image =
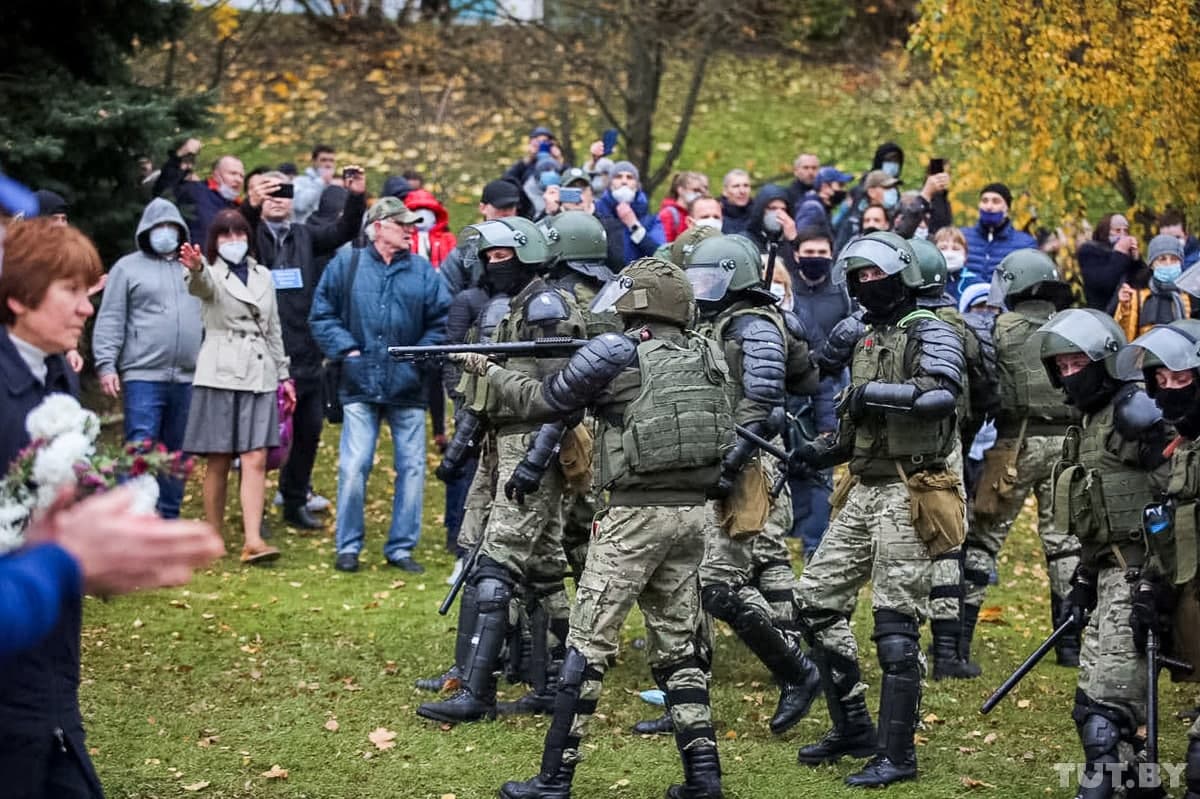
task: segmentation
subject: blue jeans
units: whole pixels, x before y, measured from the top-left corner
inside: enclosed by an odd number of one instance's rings
[[[172,451],[182,450],[192,391],[192,384],[168,382],[131,380],[123,382],[124,430],[126,442],[138,442],[148,439],[162,444]],[[184,481],[178,479],[158,478],[160,492],[157,509],[162,518],[178,518],[184,491]]]
[[[446,544],[447,550],[461,557],[464,554],[458,551],[458,537],[465,515],[465,502],[478,465],[478,458],[473,458],[467,462],[463,476],[445,483],[445,491],[446,503],[445,510]]]
[[[800,478],[790,478],[788,482],[793,506],[793,526],[790,535],[802,539],[805,561],[816,550],[829,524],[830,516],[831,471],[822,472],[822,479]]]
[[[337,554],[362,552],[365,531],[364,510],[367,480],[370,473],[382,420],[386,416],[393,438],[393,460],[396,477],[394,483],[392,521],[384,551],[385,557],[391,561],[411,556],[420,539],[426,466],[425,413],[423,408],[398,407],[365,403],[345,404],[339,451],[336,544]]]

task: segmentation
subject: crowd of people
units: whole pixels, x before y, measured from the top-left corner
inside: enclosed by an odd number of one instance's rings
[[[703,172],[678,171],[655,212],[636,166],[597,140],[581,165],[568,164],[551,130],[534,128],[521,158],[481,190],[477,220],[455,235],[445,207],[414,171],[391,177],[369,198],[365,172],[319,144],[302,174],[289,164],[250,169],[228,154],[199,176],[197,138],[171,148],[134,230],[133,250],[104,270],[62,196],[40,192],[37,218],[8,221],[0,280],[0,359],[13,419],[53,392],[78,393],[79,337],[99,295],[90,354],[103,393],[122,400],[125,436],[204,457],[204,524],[179,521],[184,484],[161,478],[156,520],[132,516],[120,493],[60,508],[35,522],[30,548],[0,560],[0,610],[42,604],[1,641],[0,725],[21,728],[21,744],[0,761],[36,756],[23,796],[98,795],[76,706],[80,593],[172,584],[220,553],[230,471],[238,470],[243,564],[260,565],[284,557],[267,523],[268,471],[278,467],[283,522],[303,532],[324,529],[323,512],[336,507],[334,568],[357,572],[366,538],[365,497],[383,422],[390,426],[395,477],[383,561],[418,574],[429,425],[446,494],[446,547],[458,557],[448,582],[461,584],[453,664],[416,686],[442,694],[416,712],[439,723],[466,723],[526,712],[552,715],[539,774],[501,787],[506,799],[567,798],[624,619],[636,603],[647,620],[647,660],[666,711],[635,730],[676,736],[685,779],[666,794],[674,799],[722,797],[720,764],[710,708],[714,619],[726,623],[776,680],[781,695],[769,729],[784,734],[824,695],[832,729],[797,753],[802,767],[864,757],[848,784],[875,788],[918,777],[915,736],[927,669],[919,634],[929,620],[933,680],[978,678],[970,644],[1000,551],[1028,495],[1036,498],[1060,666],[1079,669],[1074,717],[1086,762],[1079,797],[1113,797],[1145,757],[1147,642],[1187,655],[1191,638],[1171,626],[1178,609],[1196,606],[1196,441],[1200,433],[1200,305],[1199,246],[1178,210],[1164,211],[1144,251],[1123,214],[1106,214],[1079,242],[1014,225],[1012,190],[1001,181],[983,186],[969,226],[953,225],[950,166],[935,157],[912,179],[900,146],[884,142],[860,176],[801,153],[791,183],[754,186],[744,169],[727,172],[716,195]],[[872,720],[850,617],[867,582],[882,683],[878,716]],[[341,424],[336,499],[330,504],[311,483],[325,422]],[[139,534],[156,543],[178,532],[178,544],[158,563],[111,564],[113,549]],[[19,687],[46,673],[72,684],[30,712]],[[102,545],[75,529],[88,506],[123,528]],[[1187,797],[1200,796],[1200,721],[1189,734]],[[4,464],[30,442],[20,427],[0,431]],[[500,672],[530,687],[516,702],[496,701]],[[407,357],[441,343],[464,345],[444,359]],[[796,571],[787,539],[799,538],[804,569]],[[1064,258],[1077,259],[1078,284],[1063,278]],[[531,345],[490,358],[492,344]],[[1160,508],[1167,527],[1153,530],[1150,507]]]

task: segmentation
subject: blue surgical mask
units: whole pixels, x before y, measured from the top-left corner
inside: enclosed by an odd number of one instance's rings
[[[173,254],[180,247],[180,239],[178,230],[172,225],[157,227],[151,230],[148,237],[150,248],[159,255],[166,256]]]
[[[1175,264],[1170,266],[1160,266],[1153,269],[1154,279],[1163,284],[1173,284],[1182,272],[1182,264]]]
[[[1115,246],[1120,240],[1123,236],[1120,234],[1113,234],[1108,236],[1109,244]]]
[[[885,190],[882,201],[883,206],[888,209],[894,208],[897,204],[899,200],[899,190],[893,187]]]
[[[981,210],[979,214],[979,221],[982,226],[995,228],[1000,226],[1006,218],[1006,213],[1003,211],[985,211]]]
[[[881,164],[881,170],[892,177],[898,177],[901,170],[901,163],[894,161],[886,161]]]

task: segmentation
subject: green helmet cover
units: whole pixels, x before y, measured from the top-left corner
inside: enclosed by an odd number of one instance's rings
[[[634,318],[665,321],[683,328],[690,325],[695,316],[695,305],[692,287],[681,269],[668,261],[653,257],[637,259],[625,267],[616,278],[605,285],[592,304],[592,311],[598,313],[613,309],[626,320]]]
[[[475,237],[476,250],[480,255],[487,250],[502,247],[512,248],[519,263],[537,270],[552,258],[550,244],[545,232],[531,221],[519,216],[513,216],[472,225],[467,228],[465,235]]]
[[[835,271],[842,271],[848,276],[853,272],[873,266],[880,268],[888,275],[900,275],[903,285],[914,290],[919,289],[923,282],[920,265],[910,242],[897,234],[887,231],[877,231],[851,240],[842,250],[835,265]]]
[[[541,224],[546,234],[552,255],[563,261],[604,261],[607,257],[607,235],[602,223],[592,214],[583,211],[569,210],[544,219]]]
[[[923,239],[909,239],[909,243],[917,257],[922,279],[922,285],[917,288],[920,293],[932,296],[940,296],[945,292],[949,276],[947,265],[944,257],[939,249],[933,243]]]
[[[760,273],[762,261],[757,247],[746,236],[734,235],[720,235],[705,239],[695,246],[686,259],[686,272],[698,299],[717,301],[729,291],[742,291],[761,286],[762,280]],[[698,290],[700,286],[706,286],[707,292]]]

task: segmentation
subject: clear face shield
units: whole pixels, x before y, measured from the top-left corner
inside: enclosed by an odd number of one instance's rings
[[[1081,309],[1074,309],[1058,313],[1034,332],[1025,344],[1025,356],[1029,361],[1051,360],[1057,355],[1072,352],[1083,352],[1091,362],[1098,362],[1117,353],[1122,343],[1114,338],[1110,330],[1093,315]]]
[[[713,264],[692,264],[687,267],[685,274],[692,287],[696,302],[718,302],[724,297],[733,278],[735,271],[735,266],[732,259],[727,259],[719,263]]]
[[[602,313],[610,311],[615,312],[616,303],[634,288],[634,282],[632,278],[618,275],[615,279],[608,282],[595,297],[591,305],[591,311],[595,313]]]
[[[1179,277],[1175,279],[1174,284],[1178,289],[1194,297],[1200,298],[1200,263],[1197,263],[1183,272]]]
[[[1172,371],[1183,371],[1200,368],[1200,343],[1179,330],[1166,326],[1154,328],[1137,338],[1121,350],[1117,359],[1118,374],[1125,380],[1142,380],[1145,360],[1148,355],[1157,360],[1161,365]]]

